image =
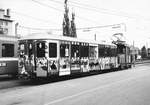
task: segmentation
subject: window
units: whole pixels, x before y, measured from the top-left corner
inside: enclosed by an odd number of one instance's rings
[[[79,57],[79,45],[72,45],[71,48],[71,57],[76,57],[74,58]]]
[[[117,48],[117,53],[120,54],[125,54],[125,46],[123,45],[118,45]]]
[[[117,49],[114,47],[112,47],[111,50],[111,56],[116,56],[117,54]]]
[[[33,44],[32,43],[28,43],[28,50],[29,56],[30,58],[33,53]],[[40,54],[39,53],[39,55],[40,55]]]
[[[3,25],[3,21],[0,21],[0,25]]]
[[[3,34],[3,28],[0,28],[0,34]]]
[[[37,43],[37,57],[45,57],[45,43],[43,42],[39,42],[41,43]],[[32,52],[32,45],[29,44],[29,47]]]
[[[61,44],[60,47],[60,57],[68,57],[69,55],[69,44]]]
[[[14,55],[14,44],[2,44],[2,57],[13,57]]]
[[[20,46],[20,50],[25,50],[25,45],[23,44],[18,45]]]
[[[97,47],[95,46],[90,46],[89,49],[89,57],[96,58],[97,56],[98,51],[97,53]]]
[[[57,57],[57,43],[49,43],[49,57]]]
[[[18,47],[19,52],[19,56],[22,57],[24,56],[25,52],[25,45],[23,43],[19,43],[19,49]]]
[[[111,46],[107,45],[109,46],[106,46],[106,53],[107,51],[106,56],[110,57],[111,55],[112,57]]]
[[[89,55],[89,46],[83,46],[81,45],[80,49],[81,53],[81,57],[88,57]]]
[[[8,24],[7,20],[5,23],[6,27]]]
[[[99,57],[101,57],[105,56],[105,52],[106,48],[105,50],[105,45],[99,45]]]
[[[4,28],[3,31],[4,34],[8,34],[8,29],[6,28]]]

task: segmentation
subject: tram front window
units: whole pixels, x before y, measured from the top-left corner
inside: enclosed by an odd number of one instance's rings
[[[23,43],[19,43],[19,56],[22,57],[23,57],[26,51],[25,50],[25,44]]]
[[[36,50],[37,54],[37,57],[45,57],[45,43],[43,42],[39,42],[41,43],[37,43],[37,52]]]
[[[2,44],[2,57],[13,57],[14,55],[14,44]]]
[[[125,46],[121,45],[118,45],[118,46],[117,50],[118,54],[125,54]]]

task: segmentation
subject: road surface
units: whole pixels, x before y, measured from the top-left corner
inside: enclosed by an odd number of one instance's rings
[[[50,83],[39,85],[25,87],[19,88],[4,89],[0,90],[0,105],[150,105],[150,64],[141,64],[131,69],[114,72],[107,73],[103,74],[95,75],[67,80]]]

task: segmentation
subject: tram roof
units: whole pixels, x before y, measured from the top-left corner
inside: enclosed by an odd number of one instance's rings
[[[19,39],[22,40],[54,40],[67,41],[80,42],[92,44],[99,44],[110,45],[115,46],[117,45],[108,42],[98,41],[92,40],[82,39],[70,37],[59,35],[44,33],[32,33],[34,34],[30,34]]]

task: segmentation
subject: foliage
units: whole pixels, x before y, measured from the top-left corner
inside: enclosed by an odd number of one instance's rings
[[[141,49],[141,57],[143,58],[147,58],[147,51],[145,46],[144,45]]]

